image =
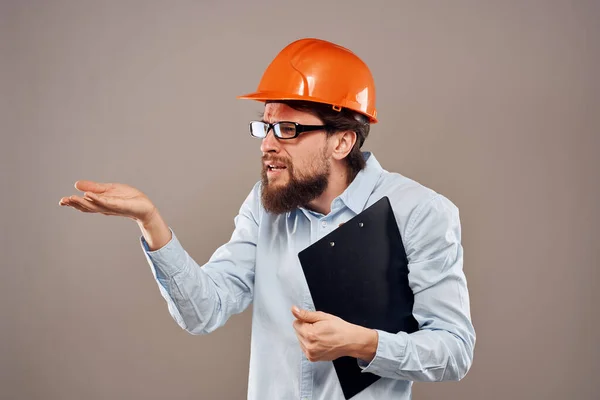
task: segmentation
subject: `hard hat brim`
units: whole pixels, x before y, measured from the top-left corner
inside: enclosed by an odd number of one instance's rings
[[[255,92],[242,95],[235,97],[238,99],[247,99],[259,101],[264,102],[268,101],[287,100],[296,100],[313,102],[332,105],[330,106],[335,107],[344,107],[344,105],[335,105],[328,101],[318,98],[311,96],[277,92]],[[367,116],[372,124],[376,123],[378,121],[374,116],[355,110],[356,111]]]

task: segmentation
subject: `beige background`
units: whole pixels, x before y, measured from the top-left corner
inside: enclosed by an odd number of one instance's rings
[[[0,7],[1,259],[0,274],[0,399],[240,399],[246,396],[251,310],[232,318],[224,328],[206,337],[189,336],[169,316],[139,245],[137,226],[130,220],[81,213],[58,206],[59,197],[76,193],[72,184],[79,179],[125,182],[140,188],[154,200],[191,255],[202,264],[231,233],[235,212],[259,175],[259,142],[247,135],[247,123],[261,108],[259,103],[237,100],[234,96],[254,90],[265,66],[285,44],[304,36],[322,37],[351,48],[370,65],[378,87],[379,122],[364,148],[373,151],[386,169],[400,172],[446,195],[460,207],[473,318],[478,336],[474,365],[465,379],[458,383],[415,384],[414,399],[593,399],[598,397],[599,350],[598,239],[600,100],[600,6],[598,1],[271,1],[2,1]]]

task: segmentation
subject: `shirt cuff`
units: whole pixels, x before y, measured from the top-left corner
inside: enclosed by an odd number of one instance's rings
[[[358,359],[358,364],[364,374],[367,372],[382,376],[382,375],[389,376],[391,372],[396,371],[400,368],[403,359],[405,355],[408,338],[407,332],[400,332],[396,334],[378,330],[378,343],[375,357],[368,363],[363,360]]]
[[[157,270],[162,277],[171,278],[184,270],[186,265],[187,257],[187,253],[171,228],[169,228],[172,236],[169,242],[159,249],[151,251],[147,242],[142,235],[140,238],[141,245],[148,259]]]

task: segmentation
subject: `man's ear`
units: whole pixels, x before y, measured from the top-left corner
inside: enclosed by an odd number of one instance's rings
[[[357,139],[357,134],[353,131],[342,131],[334,134],[333,140],[333,144],[332,155],[336,160],[341,160],[347,156],[351,151]]]

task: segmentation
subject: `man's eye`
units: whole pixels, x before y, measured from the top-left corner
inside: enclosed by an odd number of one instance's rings
[[[289,136],[294,134],[295,132],[295,128],[291,127],[283,127],[281,128],[281,132],[283,135],[287,135]]]

